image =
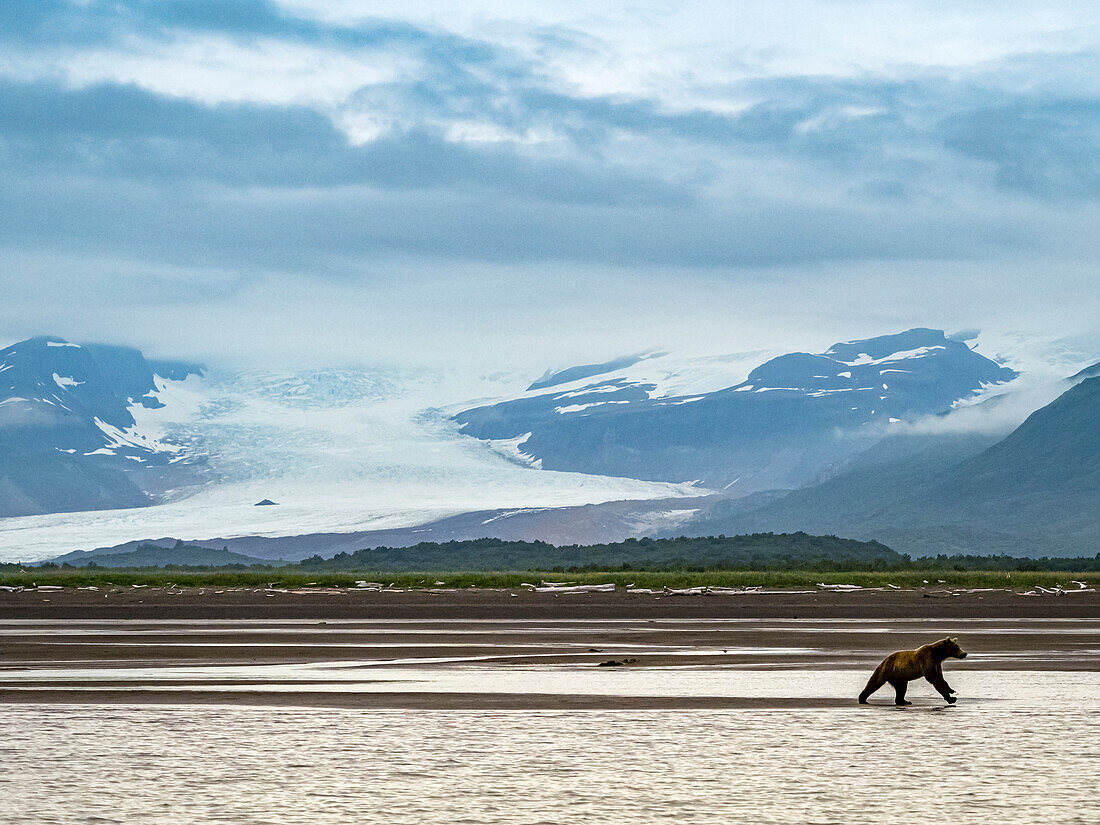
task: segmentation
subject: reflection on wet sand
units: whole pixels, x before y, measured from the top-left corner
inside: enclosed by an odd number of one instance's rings
[[[0,701],[164,702],[168,693],[174,701],[390,707],[423,706],[438,694],[440,706],[455,707],[458,694],[473,708],[513,695],[509,706],[557,708],[568,697],[590,697],[586,706],[613,706],[629,697],[633,707],[648,699],[652,706],[708,706],[754,702],[759,706],[842,701],[858,692],[867,670],[891,650],[915,646],[948,633],[964,637],[972,657],[952,665],[963,685],[973,681],[972,697],[1028,698],[992,685],[1025,683],[1005,675],[1011,671],[1032,673],[1025,682],[1054,690],[1069,671],[1081,674],[1073,684],[1090,691],[1100,666],[1100,620],[861,620],[604,620],[423,620],[299,620],[192,622],[99,620],[77,621],[2,620],[3,664],[0,668]],[[630,662],[615,669],[595,667],[608,659]]]

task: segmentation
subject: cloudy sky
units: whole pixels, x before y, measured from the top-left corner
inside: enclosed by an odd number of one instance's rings
[[[353,2],[349,0],[40,0],[0,5],[0,343],[40,333],[132,343],[159,354],[222,360],[382,361],[559,364],[657,347],[713,353],[765,346],[821,348],[832,341],[912,326],[977,327],[1047,336],[1096,334],[1100,325],[1100,9],[1082,2],[845,2],[599,2]]]

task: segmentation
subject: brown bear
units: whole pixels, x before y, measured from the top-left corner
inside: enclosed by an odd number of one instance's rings
[[[890,654],[876,669],[859,697],[859,703],[866,704],[869,696],[885,684],[890,683],[896,691],[895,704],[900,706],[913,704],[904,698],[909,681],[922,677],[930,682],[949,704],[956,703],[955,691],[948,686],[942,674],[942,662],[947,658],[965,658],[968,654],[959,647],[957,638],[949,637],[914,650],[900,651]]]

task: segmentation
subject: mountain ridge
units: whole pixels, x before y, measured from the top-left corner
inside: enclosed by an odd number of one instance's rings
[[[179,461],[181,450],[140,431],[133,413],[138,408],[154,410],[164,406],[157,396],[165,382],[184,380],[189,374],[201,373],[202,367],[182,362],[147,361],[137,349],[119,346],[74,344],[55,336],[38,336],[0,350],[0,516],[32,515],[40,513],[143,506],[156,500],[149,492],[158,485],[160,471],[140,472]],[[142,478],[148,476],[148,490]]]
[[[906,554],[927,555],[949,550],[963,552],[1005,552],[1015,555],[1074,555],[1096,552],[1096,536],[1100,534],[1100,377],[1082,379],[1049,404],[1036,411],[1007,436],[987,444],[963,434],[931,440],[934,449],[879,463],[865,462],[825,482],[761,502],[722,502],[681,527],[689,533],[706,534],[717,530],[742,531],[803,529],[814,532],[831,531],[857,538],[873,535]]]
[[[514,458],[539,467],[674,482],[694,481],[714,489],[731,489],[746,493],[773,488],[803,486],[823,470],[857,454],[886,434],[891,425],[944,411],[987,386],[1016,378],[1016,372],[976,353],[964,342],[949,339],[940,329],[916,328],[901,333],[835,344],[823,353],[787,353],[756,366],[744,381],[728,387],[689,396],[662,396],[658,385],[611,375],[565,392],[553,390],[464,410],[453,416],[462,433],[498,446]]]

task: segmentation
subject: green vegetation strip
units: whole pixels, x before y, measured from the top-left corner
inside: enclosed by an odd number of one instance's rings
[[[18,564],[0,564],[0,584],[10,586],[38,584],[68,586],[131,585],[205,587],[353,587],[362,580],[403,588],[514,588],[547,580],[582,584],[611,583],[656,589],[707,586],[803,589],[820,583],[886,587],[1026,588],[1038,585],[1071,587],[1074,579],[1093,585],[1100,583],[1100,558],[1017,558],[1006,556],[944,555],[914,560],[881,544],[800,533],[628,540],[619,543],[558,547],[542,542],[508,541],[494,538],[421,544],[399,548],[375,547],[325,558],[314,556],[295,563],[259,560],[221,549],[178,543],[169,548],[146,543],[131,551],[99,555],[69,554],[66,563],[23,567]]]
[[[452,588],[518,588],[524,583],[539,585],[543,581],[595,584],[614,583],[620,587],[631,585],[642,588],[753,587],[796,589],[814,588],[818,583],[886,587],[941,589],[946,588],[1009,588],[1017,590],[1038,586],[1076,588],[1073,579],[1100,588],[1100,574],[1093,572],[980,570],[946,571],[939,569],[891,571],[821,571],[807,570],[755,571],[629,571],[427,572],[394,573],[367,571],[310,574],[275,568],[252,570],[80,569],[35,568],[25,572],[0,572],[0,586],[25,586],[100,587],[144,585],[152,587],[211,588],[261,588],[356,587],[357,581],[368,581],[403,589]]]

